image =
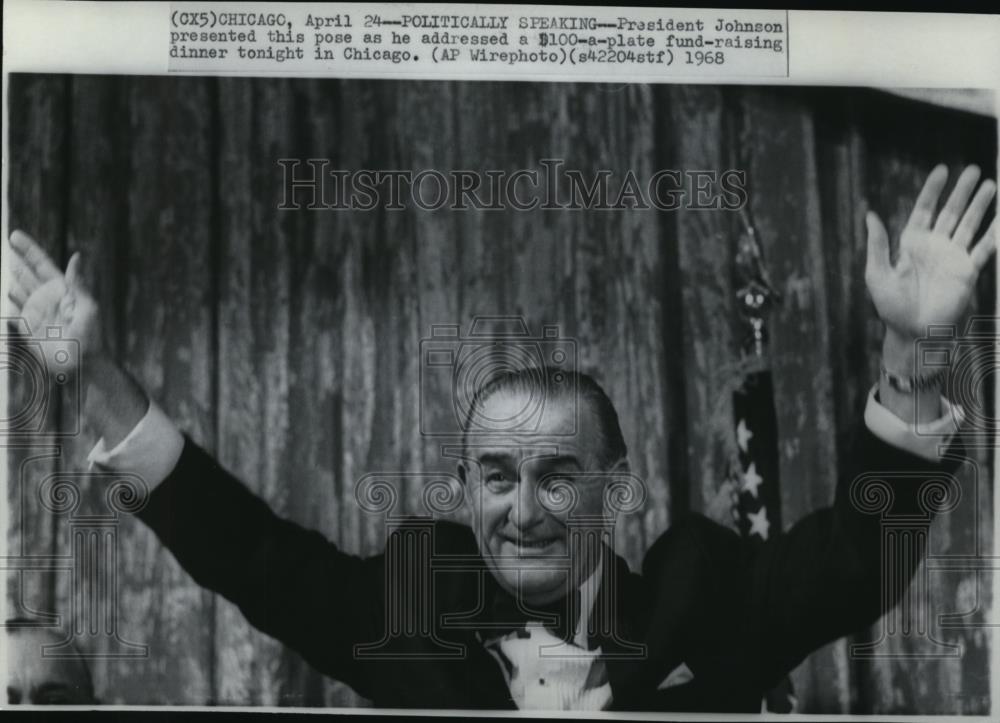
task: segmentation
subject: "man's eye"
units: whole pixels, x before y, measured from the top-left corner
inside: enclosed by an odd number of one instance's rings
[[[564,476],[554,475],[543,479],[540,483],[538,493],[540,502],[552,512],[569,510],[575,507],[579,496],[579,492],[572,478]]]
[[[485,480],[487,486],[492,490],[496,491],[508,488],[513,482],[513,481],[506,473],[498,471],[487,473]]]

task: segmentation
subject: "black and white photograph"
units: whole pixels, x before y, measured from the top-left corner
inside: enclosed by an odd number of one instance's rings
[[[6,236],[3,241],[6,498],[6,705],[158,706],[579,712],[990,715],[993,646],[997,105],[990,90],[794,85],[13,73],[6,77]]]

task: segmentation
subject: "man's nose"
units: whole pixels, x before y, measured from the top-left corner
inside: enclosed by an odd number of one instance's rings
[[[525,530],[532,528],[544,520],[548,512],[538,499],[536,486],[532,481],[521,480],[517,486],[517,493],[510,514],[513,523],[519,528]]]

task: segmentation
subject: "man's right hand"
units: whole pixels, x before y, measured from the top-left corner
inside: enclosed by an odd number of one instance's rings
[[[66,359],[56,359],[58,344],[39,344],[48,373],[66,372],[79,374],[85,397],[85,413],[89,422],[109,449],[125,438],[144,416],[149,408],[149,401],[144,391],[107,353],[102,333],[97,302],[84,287],[79,273],[80,255],[76,252],[69,260],[66,273],[62,273],[40,246],[26,233],[16,230],[10,237],[11,255],[11,283],[9,295],[15,314],[23,318],[32,339],[49,339],[49,329],[57,328],[62,339],[75,341],[79,346],[79,354],[69,356],[78,367],[67,367]]]
[[[58,328],[62,339],[74,340],[79,346],[79,356],[74,355],[73,362],[85,364],[103,355],[104,349],[97,303],[83,286],[79,273],[80,257],[78,251],[70,258],[64,275],[36,241],[23,231],[17,230],[10,236],[11,256],[11,283],[8,295],[13,305],[14,313],[26,322],[28,331],[33,338],[45,339],[49,329]],[[55,345],[47,344],[40,347],[46,352],[44,361],[49,372],[67,371],[66,363],[59,363],[54,359]],[[69,372],[76,373],[80,370],[73,368]]]

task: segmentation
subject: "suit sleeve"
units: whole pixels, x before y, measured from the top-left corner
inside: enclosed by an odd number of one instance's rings
[[[278,517],[265,504],[190,439],[186,437],[175,467],[153,491],[145,507],[138,513],[196,582],[235,603],[253,626],[296,650],[317,670],[346,682],[364,696],[369,688],[363,672],[353,659],[354,644],[377,640],[375,632],[382,608],[383,568],[380,556],[364,559],[343,553],[321,535]]]
[[[933,459],[887,442],[865,425],[859,425],[847,469],[839,479],[833,506],[809,514],[784,533],[751,550],[749,545],[734,542],[736,536],[722,545],[731,551],[738,545],[742,559],[733,578],[743,584],[739,594],[747,602],[749,645],[761,651],[763,684],[772,684],[818,647],[870,625],[900,600],[927,550],[901,544],[888,551],[883,543],[884,520],[904,516],[929,524],[941,491],[959,492],[955,475],[964,455],[960,442],[953,442],[946,453]],[[887,587],[882,581],[890,574],[905,584]]]

